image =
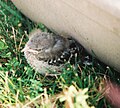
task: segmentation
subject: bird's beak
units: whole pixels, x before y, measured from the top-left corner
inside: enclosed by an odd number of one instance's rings
[[[21,51],[21,52],[25,52],[25,51],[29,50],[29,47],[24,47]]]
[[[25,48],[20,51],[22,52],[26,52],[24,51],[30,52],[34,54],[38,54],[38,51],[31,49],[27,46]]]

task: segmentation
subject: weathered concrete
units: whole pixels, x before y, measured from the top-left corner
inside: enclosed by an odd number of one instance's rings
[[[63,36],[71,36],[73,37],[81,43],[90,53],[94,52],[94,53],[98,59],[99,59],[105,63],[115,68],[119,71],[120,71],[120,6],[120,1],[118,0],[67,0],[12,0],[14,3],[18,8],[22,12],[32,20],[38,23],[41,22],[43,23],[49,28],[55,32],[60,34]]]

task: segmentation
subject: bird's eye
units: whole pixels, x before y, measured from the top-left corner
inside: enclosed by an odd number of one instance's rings
[[[35,48],[35,50],[40,51],[43,49],[37,48]]]
[[[43,49],[38,49],[38,51],[41,51]]]

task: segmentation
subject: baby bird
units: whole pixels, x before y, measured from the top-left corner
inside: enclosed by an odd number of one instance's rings
[[[27,60],[27,61],[30,65],[32,67],[37,71],[42,74],[49,73],[50,71],[48,70],[54,70],[58,72],[59,72],[60,68],[63,67],[64,63],[64,57],[65,59],[67,54],[69,60],[70,54],[69,48],[72,42],[70,41],[72,40],[67,39],[57,35],[50,33],[42,32],[39,30],[37,30],[35,31],[31,34],[29,36],[29,40],[26,44],[24,49],[22,50],[24,53],[25,57]],[[62,59],[62,60],[60,59],[61,57]]]

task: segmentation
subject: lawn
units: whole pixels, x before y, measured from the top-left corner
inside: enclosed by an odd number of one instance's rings
[[[25,58],[23,52],[21,52],[25,45],[28,40],[28,36],[31,31],[37,28],[41,29],[43,31],[48,32],[52,32],[41,23],[37,24],[33,22],[22,14],[11,2],[10,0],[0,0],[0,108],[53,108],[51,107],[58,108],[89,108],[93,107],[98,108],[112,108],[109,102],[105,99],[104,94],[104,83],[107,79],[113,81],[119,85],[120,81],[119,80],[120,76],[115,70],[108,66],[95,59],[94,57],[89,55],[84,49],[81,52],[81,56],[78,61],[81,61],[81,57],[89,56],[90,58],[87,62],[92,64],[89,65],[82,62],[78,64],[77,61],[73,64],[67,63],[66,67],[62,69],[62,74],[58,76],[50,77],[52,76],[45,76],[41,75],[30,67]]]

